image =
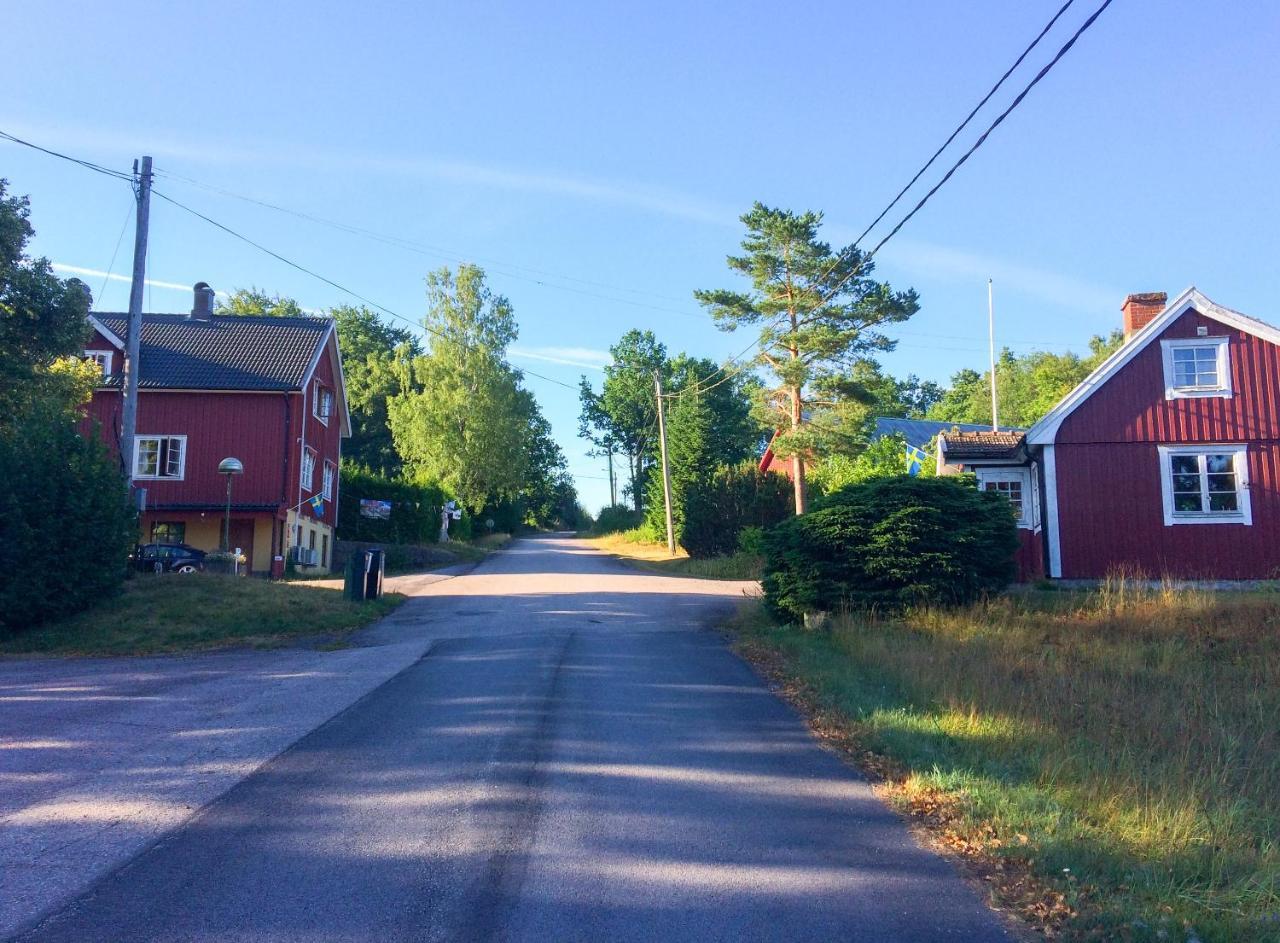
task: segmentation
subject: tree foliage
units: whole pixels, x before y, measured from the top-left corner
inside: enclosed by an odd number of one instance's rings
[[[656,373],[666,382],[670,371],[666,348],[651,331],[630,330],[611,348],[612,362],[606,367],[601,391],[597,394],[585,376],[580,383],[580,435],[593,443],[599,450],[623,455],[627,460],[629,482],[625,490],[631,497],[636,510],[643,510],[645,483],[656,445],[657,419],[654,379]]]
[[[1043,416],[1123,343],[1123,332],[1116,331],[1108,336],[1093,336],[1089,342],[1090,354],[1036,352],[1017,356],[1005,348],[997,359],[996,374],[1001,426],[1030,427]],[[929,417],[952,422],[991,423],[990,372],[981,373],[965,368],[952,376],[950,388],[928,410]]]
[[[307,314],[295,300],[278,294],[272,294],[256,287],[238,289],[225,299],[219,297],[215,304],[215,313],[223,315],[286,317],[301,317]]]
[[[409,330],[388,325],[368,308],[343,305],[332,308],[329,313],[335,320],[352,424],[352,435],[343,445],[344,458],[354,465],[380,470],[393,475],[400,470],[402,463],[396,450],[388,423],[387,401],[401,390],[401,378],[407,375],[404,366],[423,353],[417,337]]]
[[[734,465],[722,466],[690,483],[683,494],[683,515],[679,532],[679,544],[693,557],[705,558],[733,554],[739,547],[740,534],[748,528],[767,529],[794,514],[790,482],[783,476],[759,471],[755,463],[749,461]]]
[[[748,232],[742,242],[743,255],[728,257],[729,269],[751,280],[750,291],[711,290],[694,292],[720,329],[731,331],[745,325],[759,329],[759,357],[774,376],[775,385],[764,392],[761,404],[764,419],[783,432],[774,446],[779,456],[793,458],[796,514],[806,510],[804,457],[834,451],[854,452],[862,442],[869,392],[848,375],[855,362],[873,352],[893,349],[893,342],[879,329],[907,319],[919,309],[915,291],[896,292],[870,278],[874,267],[854,245],[835,250],[817,237],[823,215],[813,212],[798,214],[757,203],[741,218]]]

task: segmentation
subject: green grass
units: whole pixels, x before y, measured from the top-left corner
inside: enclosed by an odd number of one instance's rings
[[[731,556],[702,559],[692,558],[680,548],[674,557],[669,554],[665,543],[653,542],[646,529],[638,529],[592,538],[592,542],[602,550],[611,553],[640,568],[668,575],[712,579],[737,580],[760,580],[763,561],[759,556],[741,553]]]
[[[888,771],[889,794],[906,809],[924,813],[947,843],[991,866],[1007,903],[1072,940],[1280,941],[1280,596],[1141,589],[1115,582],[1097,593],[1029,593],[955,611],[928,610],[893,619],[845,616],[822,631],[777,628],[757,609],[743,615],[734,626],[747,652],[768,657],[799,685],[800,700],[869,755],[871,766]],[[1013,876],[1030,874],[1043,894],[1018,890]]]
[[[0,655],[36,654],[53,655],[121,655],[200,650],[232,646],[277,647],[306,636],[340,636],[393,610],[405,597],[391,593],[376,601],[361,604],[344,599],[340,590],[300,584],[202,574],[139,575],[126,583],[120,593],[90,610],[61,621],[21,632],[0,636]]]

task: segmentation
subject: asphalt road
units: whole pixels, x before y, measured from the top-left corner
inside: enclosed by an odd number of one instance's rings
[[[415,632],[433,637],[426,655],[272,760],[193,818],[23,935],[21,940],[116,941],[723,940],[995,941],[1008,939],[998,919],[947,862],[916,845],[906,828],[840,759],[818,745],[798,718],[705,626],[721,615],[741,588],[634,572],[568,538],[520,541],[470,575],[431,585],[364,641],[378,646]]]

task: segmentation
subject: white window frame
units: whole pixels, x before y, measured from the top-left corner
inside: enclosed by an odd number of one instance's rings
[[[1165,526],[1196,524],[1240,524],[1248,526],[1252,524],[1247,448],[1245,444],[1197,444],[1184,446],[1158,446],[1161,487],[1164,521]],[[1233,471],[1236,477],[1237,510],[1233,512],[1175,512],[1172,475],[1172,457],[1177,456],[1203,456],[1209,454],[1229,454],[1233,456]],[[1200,474],[1203,478],[1205,473],[1202,461]],[[1202,494],[1206,487],[1202,481]]]
[[[1000,468],[980,467],[975,470],[979,489],[985,491],[987,482],[1018,482],[1021,486],[1021,515],[1014,520],[1017,526],[1024,529],[1034,529],[1034,504],[1035,498],[1032,487],[1032,478],[1030,469],[1024,467],[1010,468]]]
[[[110,375],[112,366],[114,351],[97,349],[85,349],[83,353],[86,360],[92,360],[99,364],[102,370],[103,377]]]
[[[327,501],[332,501],[333,489],[336,477],[336,466],[332,462],[325,460],[323,464],[322,473],[322,488],[321,493],[323,498]]]
[[[1231,398],[1233,394],[1230,369],[1229,336],[1207,336],[1190,338],[1166,339],[1161,341],[1163,368],[1166,399],[1199,398]],[[1216,347],[1218,383],[1215,387],[1181,387],[1176,384],[1175,377],[1173,351],[1178,349]]]
[[[313,417],[327,426],[333,410],[334,398],[333,391],[318,380],[313,382],[312,405]],[[328,396],[328,410],[322,410],[322,405],[326,392]]]
[[[185,479],[185,462],[187,455],[187,435],[150,434],[152,435],[136,435],[134,442],[134,453],[132,466],[134,479],[151,480],[180,481]],[[139,471],[139,463],[142,453],[143,443],[153,441],[158,443],[167,439],[170,443],[170,451],[175,440],[179,443],[179,457],[177,474],[162,474],[159,466],[160,448],[157,443],[157,470],[153,475]]]
[[[307,492],[314,493],[314,474],[317,454],[313,450],[304,446],[302,456],[300,474],[300,485]]]

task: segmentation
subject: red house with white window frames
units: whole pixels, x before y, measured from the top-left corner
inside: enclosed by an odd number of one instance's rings
[[[1016,495],[1022,544],[1018,565],[1023,578],[1098,579],[1116,571],[1186,579],[1266,579],[1280,574],[1280,328],[1222,307],[1191,287],[1168,304],[1164,293],[1131,294],[1123,306],[1126,342],[1027,433],[947,433],[940,438],[939,469],[975,471],[980,487]]]
[[[226,503],[226,481],[216,470],[223,457],[240,458],[245,471],[232,482],[231,546],[241,548],[254,572],[281,575],[286,558],[308,569],[327,570],[331,560],[339,497],[338,478],[342,439],[351,431],[334,321],[328,318],[231,316],[212,314],[212,290],[202,282],[196,286],[192,313],[143,315],[135,450],[122,461],[137,488],[147,491],[139,538],[141,543],[185,543],[211,551],[220,545]],[[86,420],[118,454],[122,406],[120,383],[127,315],[96,312],[89,317],[94,334],[84,354],[103,366],[103,382],[93,394]]]

